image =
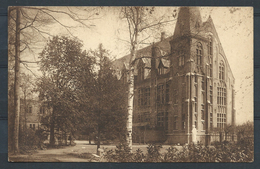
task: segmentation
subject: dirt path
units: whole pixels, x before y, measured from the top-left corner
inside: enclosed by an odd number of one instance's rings
[[[12,162],[91,162],[89,161],[94,162],[98,160],[98,158],[94,158],[93,154],[97,153],[96,152],[96,145],[90,145],[89,146],[88,141],[75,141],[76,145],[77,146],[68,146],[61,148],[57,149],[53,149],[39,150],[36,152],[30,155],[23,155],[9,156],[9,161]],[[133,145],[133,152],[136,152],[137,149],[141,149],[144,154],[147,152],[147,146],[149,145]],[[101,145],[101,148],[106,149],[114,149],[117,147],[114,145]],[[166,152],[166,149],[170,146],[164,145],[161,152]]]
[[[76,156],[77,152],[84,153],[95,153],[95,151],[93,152],[95,145],[86,145],[89,147],[86,147],[85,142],[79,142],[75,145],[77,146],[68,146],[61,148],[57,149],[53,149],[39,150],[35,153],[28,155],[18,155],[10,156],[9,159],[10,162],[89,162],[90,159],[80,158]]]

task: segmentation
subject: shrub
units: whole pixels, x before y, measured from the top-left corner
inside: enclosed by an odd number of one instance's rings
[[[248,139],[242,140],[236,143],[230,142],[221,142],[223,143],[216,142],[211,146],[204,146],[201,144],[193,145],[195,144],[185,145],[179,150],[172,146],[168,148],[166,153],[160,153],[161,145],[156,145],[152,144],[148,145],[147,149],[147,153],[145,155],[139,148],[135,153],[131,153],[129,147],[125,144],[121,144],[117,146],[115,152],[114,150],[110,150],[106,152],[104,158],[109,162],[248,162],[253,161],[253,156],[254,152],[252,140]]]
[[[37,130],[36,131],[30,128],[29,128],[24,131],[20,133],[19,141],[20,149],[20,153],[24,154],[25,153],[30,153],[31,151],[35,151],[40,148],[45,148],[43,141],[44,141],[42,136],[43,136],[42,132]]]
[[[160,162],[164,159],[162,157],[164,156],[161,153],[160,155],[160,150],[162,147],[162,145],[159,145],[149,144],[147,148],[147,154],[145,160],[145,162]]]

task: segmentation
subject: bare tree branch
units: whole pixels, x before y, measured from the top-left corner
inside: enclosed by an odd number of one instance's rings
[[[26,22],[26,24],[23,28],[19,29],[22,31],[22,30],[27,28],[31,26],[32,26],[36,19],[38,15],[39,11],[37,11],[37,13],[34,18],[32,22],[31,22],[28,26]]]

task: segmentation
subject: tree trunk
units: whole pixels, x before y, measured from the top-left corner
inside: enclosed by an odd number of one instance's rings
[[[65,129],[65,146],[67,146],[67,133]],[[71,144],[71,141],[70,141],[70,144]],[[72,140],[70,139],[70,140]]]
[[[50,133],[50,146],[54,146],[55,144],[54,130],[54,121],[55,120],[51,119]],[[52,118],[54,118],[53,116]]]
[[[132,66],[132,62],[134,58],[135,60],[135,56],[137,45],[136,47],[137,42],[138,34],[136,29],[135,35],[135,39],[133,44],[132,42],[131,56],[129,62],[129,75],[128,96],[128,109],[127,126],[127,135],[126,140],[128,145],[130,149],[130,152],[132,152],[132,124],[133,110],[134,92],[134,73],[133,75],[134,67]]]
[[[16,33],[15,52],[15,70],[14,93],[14,102],[15,112],[14,131],[14,153],[19,153],[19,123],[20,105],[20,96],[19,98],[20,90],[20,9],[18,6],[16,9]]]
[[[90,132],[88,132],[89,144],[90,146],[91,144],[91,136]]]
[[[132,68],[133,69],[131,65],[128,66],[130,66],[129,75],[129,86],[128,91],[129,89],[128,94],[128,109],[127,126],[127,143],[130,149],[131,152],[132,150],[132,122],[133,110],[133,106],[134,90],[134,76],[132,70],[133,72]],[[131,61],[130,62],[131,64]]]
[[[97,155],[100,155],[100,152],[98,151],[100,147],[100,127],[98,125],[98,132],[97,145]]]

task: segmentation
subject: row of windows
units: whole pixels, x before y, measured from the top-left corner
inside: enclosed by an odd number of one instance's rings
[[[209,62],[208,73],[209,76],[212,77],[213,71],[213,45],[211,37],[209,40],[208,49],[208,58]],[[195,61],[197,65],[202,65],[202,56],[203,58],[202,51],[202,44],[199,42],[198,41],[196,48],[196,57]],[[219,78],[220,80],[224,80],[225,76],[224,77],[225,73],[224,63],[222,60],[221,63],[219,65]],[[184,53],[181,49],[178,54],[179,58],[179,66],[183,66],[185,61],[184,60]]]
[[[157,95],[156,99],[157,105],[161,105],[166,104],[169,102],[170,92],[170,85],[168,81],[166,84],[159,84],[156,89],[156,95]],[[150,88],[142,88],[138,90],[138,106],[140,107],[145,106],[150,106]]]

